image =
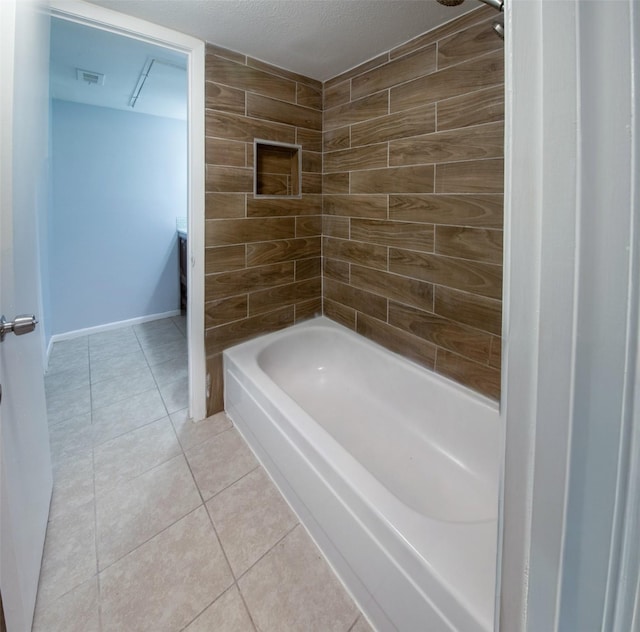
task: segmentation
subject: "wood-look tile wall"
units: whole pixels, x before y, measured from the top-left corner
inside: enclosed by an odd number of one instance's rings
[[[213,46],[208,46],[206,60],[206,161],[205,316],[207,369],[211,386],[208,404],[208,414],[222,410],[222,350],[254,336],[281,328],[321,313],[322,152],[322,86],[319,82]],[[299,199],[253,198],[253,144],[254,138],[302,145],[302,194]]]
[[[500,381],[503,191],[503,43],[490,28],[496,12],[485,7],[421,36],[324,84],[323,146],[324,150],[323,299],[325,314],[389,348],[493,398],[499,398]]]

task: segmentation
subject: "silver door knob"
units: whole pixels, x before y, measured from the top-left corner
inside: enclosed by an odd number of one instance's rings
[[[17,335],[22,335],[34,331],[38,322],[35,315],[19,315],[12,321],[8,322],[3,315],[0,319],[0,341],[4,340],[5,334],[12,332]]]

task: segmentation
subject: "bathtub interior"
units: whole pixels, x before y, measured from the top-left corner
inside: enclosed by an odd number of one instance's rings
[[[393,355],[367,340],[343,331],[326,319],[316,319],[303,329],[291,328],[280,333],[278,338],[264,345],[257,355],[257,364],[279,387],[312,417],[383,485],[415,511],[439,520],[451,522],[476,522],[496,519],[498,491],[498,427],[495,405],[433,375],[436,381],[424,382],[424,369]],[[453,396],[443,396],[443,389],[451,389]]]

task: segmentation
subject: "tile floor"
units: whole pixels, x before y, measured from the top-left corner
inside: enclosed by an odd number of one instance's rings
[[[46,380],[54,480],[54,487],[33,630],[51,632],[175,632],[367,632],[372,630],[314,546],[310,538],[223,412],[195,425],[187,420],[187,384],[185,322],[179,316],[54,344]]]

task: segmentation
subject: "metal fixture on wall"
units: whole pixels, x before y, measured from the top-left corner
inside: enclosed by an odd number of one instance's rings
[[[501,39],[504,39],[504,20],[503,16],[501,16],[492,23],[492,28]],[[504,0],[479,0],[501,12],[504,12]],[[465,0],[438,0],[436,1],[445,6],[460,6]]]

